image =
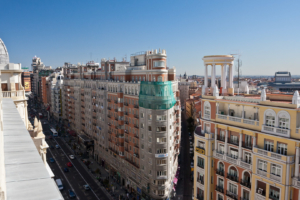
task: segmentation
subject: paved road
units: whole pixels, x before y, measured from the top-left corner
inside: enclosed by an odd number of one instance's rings
[[[43,129],[46,136],[46,140],[49,146],[53,146],[54,148],[57,143],[60,147],[60,149],[48,149],[47,156],[47,160],[51,169],[55,175],[55,179],[61,179],[64,187],[64,189],[60,191],[65,199],[70,199],[68,195],[68,189],[72,189],[75,193],[77,197],[74,199],[91,200],[104,200],[109,199],[100,188],[95,181],[81,164],[79,158],[72,160],[68,157],[73,153],[59,137],[58,138],[48,139],[48,136],[51,135],[49,125],[43,125]],[[73,167],[68,167],[69,172],[64,172],[63,170],[67,165],[68,161],[69,162],[73,163]],[[83,187],[86,183],[91,187],[91,191],[85,191]],[[55,159],[55,163],[50,163],[49,158],[51,157]],[[41,120],[44,122],[45,120]]]
[[[180,200],[188,200],[192,199],[192,190],[193,184],[191,180],[191,169],[190,165],[191,161],[190,154],[190,150],[189,152],[190,147],[189,134],[187,128],[187,123],[186,121],[184,112],[182,112],[181,118],[182,124],[181,131],[182,129],[181,140],[181,149],[180,156],[181,160],[180,165],[180,172],[178,184],[176,188],[176,195],[175,199]]]

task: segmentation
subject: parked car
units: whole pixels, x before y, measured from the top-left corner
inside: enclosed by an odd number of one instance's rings
[[[69,170],[66,166],[64,169],[64,172],[69,172]]]
[[[68,167],[72,167],[73,166],[71,162],[68,162],[67,165]]]
[[[52,158],[49,159],[51,163],[54,163],[56,161]]]
[[[90,190],[90,186],[89,185],[85,185],[83,186],[86,191]]]
[[[76,157],[73,155],[69,155],[70,159],[74,159]]]
[[[63,189],[63,185],[61,179],[56,179],[56,183],[60,191],[61,190]]]
[[[76,194],[70,189],[68,190],[69,194],[69,197],[72,198],[76,197]]]

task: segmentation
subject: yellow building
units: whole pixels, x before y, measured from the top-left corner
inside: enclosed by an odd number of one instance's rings
[[[220,92],[216,86],[213,88],[207,88],[202,97],[202,109],[200,124],[195,130],[194,177],[194,199],[205,200],[212,200],[210,199],[223,200],[227,199],[234,200],[262,200],[266,199],[279,200],[300,200],[299,159],[300,128],[300,98],[297,90],[294,95],[278,94],[266,94],[264,90],[260,96],[251,96],[246,94],[242,96],[229,96],[224,91],[220,97]],[[233,90],[222,90],[228,92],[233,94]]]

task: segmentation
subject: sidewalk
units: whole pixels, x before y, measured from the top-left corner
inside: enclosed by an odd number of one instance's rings
[[[89,167],[81,161],[81,157],[78,155],[76,155],[78,158],[80,162],[86,169],[93,178],[94,178],[101,189],[104,190],[107,195],[111,197],[110,199],[120,199],[118,198],[122,195],[124,200],[129,198],[126,198],[126,192],[125,187],[123,187],[119,184],[111,177],[109,177],[109,172],[104,169],[106,168],[103,167],[93,159],[89,157],[88,159],[87,159],[90,163]],[[109,178],[109,185],[112,185],[110,192],[107,191],[100,183],[96,177],[98,177],[103,180]],[[70,146],[68,144],[68,138],[61,137],[62,139],[69,148],[74,152],[74,151],[71,147],[72,147],[74,143],[78,146],[78,144],[74,141],[70,140],[72,141]],[[84,152],[84,150],[83,150],[81,146],[79,150],[78,149],[75,151]],[[99,174],[91,173],[94,172],[98,169],[100,170]],[[131,196],[129,199],[133,199]]]

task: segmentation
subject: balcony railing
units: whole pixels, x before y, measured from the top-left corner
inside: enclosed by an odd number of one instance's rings
[[[221,192],[219,193],[224,193],[224,190],[223,186],[216,186],[216,191]]]
[[[242,142],[242,147],[249,149],[253,150],[252,149],[252,143],[250,142]]]
[[[197,199],[200,200],[204,200],[204,196],[201,195],[197,195]]]
[[[225,136],[222,136],[218,135],[217,138],[217,140],[225,142]]]
[[[219,176],[224,176],[224,170],[216,169],[216,174],[221,175]]]
[[[270,194],[269,197],[270,200],[279,200],[280,199],[280,195],[277,196],[275,195]]]
[[[240,184],[244,186],[249,188],[250,190],[251,188],[251,183],[249,181],[242,179],[240,180]]]
[[[278,127],[276,127],[268,126],[264,124],[262,127],[262,131],[265,132],[281,136],[286,137],[290,137],[290,129],[286,129]]]
[[[197,166],[203,169],[204,169],[204,163],[197,163]]]
[[[228,173],[227,174],[227,178],[233,181],[238,182],[238,176],[232,175]]]
[[[197,178],[197,182],[198,182],[203,185],[204,185],[204,177],[199,177]]]
[[[231,139],[233,138],[228,138],[228,142],[231,144],[235,145],[239,145],[239,140]]]
[[[18,90],[16,91],[2,91],[1,93],[1,97],[4,98],[20,99],[26,98],[25,97],[25,90]]]
[[[226,192],[226,196],[230,197],[231,199],[238,200],[238,195],[231,192],[227,190]]]
[[[265,156],[272,160],[273,159],[275,159],[282,162],[287,163],[293,163],[294,161],[294,156],[290,156],[284,155],[269,151],[255,147],[254,147],[253,151],[255,152],[253,153],[256,153],[260,155]]]

